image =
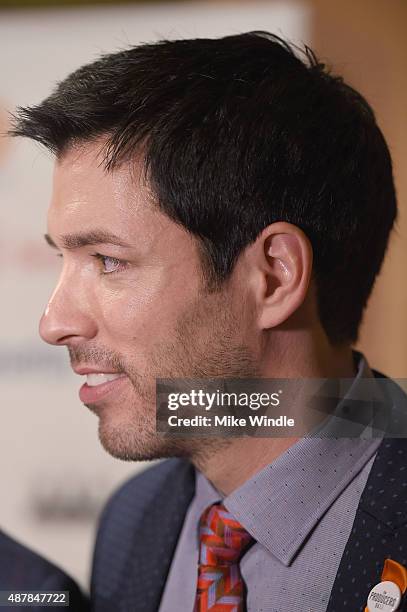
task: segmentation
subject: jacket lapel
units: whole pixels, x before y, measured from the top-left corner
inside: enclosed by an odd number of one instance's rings
[[[139,521],[134,536],[133,553],[129,563],[128,576],[120,612],[157,612],[164,587],[186,512],[194,493],[195,487],[194,471],[192,465],[185,461],[179,461],[179,466],[172,472],[146,508],[143,515],[143,520]]]
[[[407,567],[407,438],[384,438],[379,448],[357,510],[351,533],[345,548],[327,607],[327,612],[341,612],[347,609],[364,611],[370,590],[381,581],[381,575],[385,559],[389,557]],[[400,413],[405,412],[406,396],[396,384],[392,390],[396,390],[398,404],[397,408]],[[405,596],[397,611],[407,611],[407,602]],[[375,371],[375,377],[384,377]]]

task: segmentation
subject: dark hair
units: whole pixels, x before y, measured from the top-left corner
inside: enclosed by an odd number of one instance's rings
[[[340,77],[331,75],[307,46],[302,50],[267,32],[251,32],[217,39],[175,40],[146,44],[105,56],[75,71],[57,86],[53,94],[37,106],[18,109],[12,134],[32,138],[60,156],[73,144],[108,135],[105,157],[106,170],[111,170],[143,149],[149,177],[161,210],[198,238],[207,277],[220,283],[228,277],[238,256],[268,224],[283,220],[299,226],[308,235],[314,250],[313,276],[316,286],[320,320],[332,344],[355,341],[364,308],[380,268],[397,211],[390,154],[367,101]]]

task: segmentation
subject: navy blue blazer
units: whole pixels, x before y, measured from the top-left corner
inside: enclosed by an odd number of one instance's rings
[[[193,496],[195,487],[193,466],[187,461],[182,459],[169,459],[137,475],[120,488],[109,501],[101,517],[94,554],[91,584],[91,608],[93,612],[157,612],[177,542],[189,504]],[[394,431],[394,437],[383,439],[358,506],[352,530],[343,554],[326,612],[341,612],[345,609],[364,612],[369,591],[380,581],[384,560],[389,557],[407,567],[407,439],[400,437]],[[397,403],[405,406],[407,397],[398,385],[394,385]],[[407,612],[407,602],[405,596],[398,611]],[[385,378],[382,374],[374,371],[375,376]]]
[[[58,591],[70,591],[70,606],[61,608],[75,612],[89,612],[89,602],[72,579],[59,568],[11,538],[3,532],[0,532],[0,591],[39,591],[43,592]],[[16,610],[49,611],[51,607],[38,605],[34,607],[0,607],[2,611],[16,612]]]

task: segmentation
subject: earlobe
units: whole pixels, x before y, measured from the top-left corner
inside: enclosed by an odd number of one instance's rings
[[[260,316],[259,323],[263,329],[267,329],[278,326],[288,320],[300,307],[307,295],[312,269],[312,246],[306,235],[297,227],[288,223],[282,222],[270,225],[263,231],[262,236],[264,259],[263,266],[264,284],[265,290],[260,298],[261,302],[259,310]]]

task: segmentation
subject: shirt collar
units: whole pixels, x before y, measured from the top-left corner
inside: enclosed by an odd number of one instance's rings
[[[313,529],[327,510],[373,455],[381,442],[380,438],[363,439],[359,438],[351,438],[307,437],[303,438],[233,492],[223,499],[225,506],[254,538],[286,566],[290,564]],[[196,484],[196,502],[201,512],[209,505],[223,498],[202,473],[198,472]],[[373,376],[367,361],[361,353],[355,353],[358,363],[358,371],[345,399],[351,399],[357,391],[361,379]]]

